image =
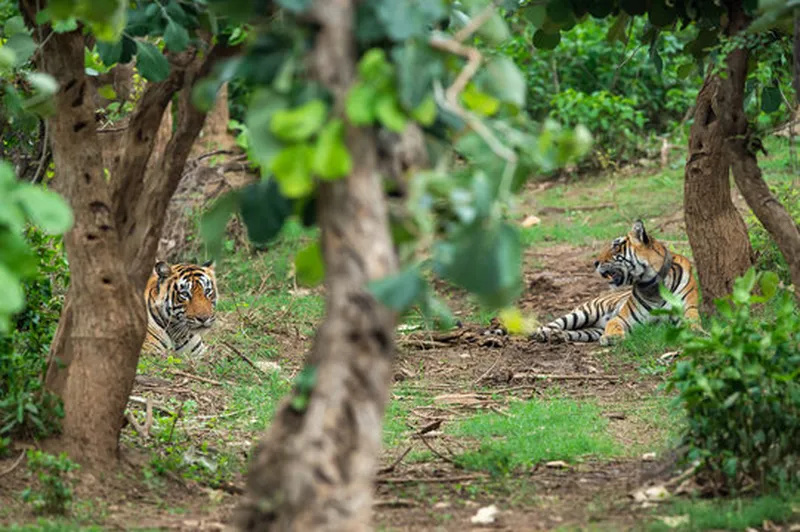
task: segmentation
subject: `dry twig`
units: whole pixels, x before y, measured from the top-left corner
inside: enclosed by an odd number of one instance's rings
[[[11,473],[21,462],[25,455],[26,454],[24,450],[23,450],[18,457],[10,467],[0,473],[0,477],[2,477]]]

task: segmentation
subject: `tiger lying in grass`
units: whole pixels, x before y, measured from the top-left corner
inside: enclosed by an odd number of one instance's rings
[[[651,310],[666,305],[659,293],[659,282],[681,299],[684,305],[684,316],[695,326],[699,326],[698,301],[698,291],[691,264],[686,257],[672,253],[662,244],[648,235],[641,220],[637,220],[628,234],[613,240],[609,248],[605,249],[594,263],[596,271],[608,280],[613,290],[577,307],[571,312],[537,329],[530,337],[541,342],[556,339],[577,342],[590,342],[599,341],[601,345],[607,345],[615,339],[622,338],[634,325],[656,320],[660,316],[652,316]]]
[[[148,315],[147,332],[142,352],[153,354],[162,354],[172,347],[179,354],[187,353],[193,356],[200,356],[206,351],[201,337],[215,321],[214,312],[217,300],[217,289],[213,261],[198,265],[185,263],[172,265],[159,261],[147,283],[144,294]]]

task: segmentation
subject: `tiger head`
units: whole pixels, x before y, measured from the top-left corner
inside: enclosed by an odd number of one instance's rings
[[[609,284],[613,288],[647,282],[654,279],[664,265],[666,258],[666,250],[665,246],[648,235],[641,220],[636,220],[630,232],[625,236],[616,238],[612,241],[610,246],[601,252],[594,264],[596,270],[600,275],[609,280]]]
[[[185,327],[195,333],[202,333],[209,329],[215,320],[215,310],[217,299],[217,290],[213,260],[200,265],[185,263],[171,265],[159,260],[154,267],[157,294],[155,298],[160,304],[162,312],[173,326]]]

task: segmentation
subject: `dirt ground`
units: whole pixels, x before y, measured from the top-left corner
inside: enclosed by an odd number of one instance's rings
[[[660,380],[644,376],[622,363],[609,360],[597,346],[539,344],[467,323],[446,337],[416,333],[400,336],[394,380],[412,386],[417,375],[424,372],[424,390],[443,398],[433,407],[412,412],[409,422],[416,431],[415,449],[440,449],[438,458],[426,462],[405,463],[397,449],[385,450],[376,484],[374,523],[381,530],[456,530],[473,526],[469,520],[483,505],[496,504],[500,510],[492,530],[548,530],[568,526],[605,526],[609,529],[631,529],[646,512],[629,497],[631,491],[658,477],[672,474],[670,464],[636,459],[585,462],[573,467],[539,467],[500,481],[455,468],[444,449],[453,444],[440,428],[458,416],[503,406],[510,397],[528,398],[545,393],[550,386],[557,385],[561,397],[597,399],[610,421],[614,437],[626,444],[648,442],[647,430],[618,412],[619,404],[632,405],[651,397]],[[94,520],[99,513],[104,529],[223,530],[229,520],[245,479],[241,478],[217,490],[186,481],[173,474],[162,481],[167,485],[155,490],[140,478],[141,467],[148,457],[127,445],[124,461],[116,475],[99,478],[85,472],[76,493],[78,500],[92,501]],[[605,282],[594,274],[591,265],[592,250],[560,246],[536,249],[536,268],[527,268],[522,308],[536,313],[543,319],[563,312],[605,289]],[[18,494],[29,483],[25,467],[15,467],[16,455],[0,462],[0,515],[0,523],[27,521],[33,518],[19,501]],[[197,398],[202,411],[217,409],[214,393],[187,377],[170,382],[139,378],[133,395],[160,386],[163,394]],[[288,347],[281,356],[298,367],[304,347],[311,339],[295,335],[285,338]]]

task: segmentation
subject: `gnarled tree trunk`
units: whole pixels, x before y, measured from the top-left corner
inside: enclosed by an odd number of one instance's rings
[[[735,279],[745,273],[752,263],[752,252],[745,223],[732,202],[729,173],[730,163],[725,147],[726,139],[736,134],[739,123],[735,115],[737,109],[742,109],[748,52],[744,49],[737,49],[730,53],[726,60],[727,77],[723,79],[710,70],[698,95],[694,113],[694,122],[690,130],[689,153],[685,167],[684,204],[687,232],[702,292],[701,309],[705,312],[714,312],[713,300],[731,293]],[[738,0],[729,5],[730,21],[727,34],[733,35],[745,27],[747,21]]]
[[[105,180],[102,148],[99,142],[95,119],[96,87],[87,80],[84,70],[84,38],[80,30],[56,34],[45,25],[33,34],[43,39],[42,68],[58,81],[57,112],[49,120],[56,171],[54,185],[70,203],[77,223],[65,237],[65,248],[70,262],[71,284],[52,345],[45,386],[64,400],[63,431],[54,446],[69,453],[76,461],[100,467],[113,463],[118,456],[118,440],[128,396],[132,388],[146,324],[142,293],[154,260],[167,203],[178,184],[191,147],[203,124],[205,114],[191,106],[191,88],[195,80],[209,73],[214,62],[234,51],[224,46],[214,46],[202,56],[195,49],[171,56],[171,73],[165,81],[148,84],[129,122],[119,163],[110,165],[111,182]],[[177,92],[179,109],[177,126],[168,139],[167,146],[153,158],[155,143],[165,109]],[[33,28],[40,2],[26,0],[20,6],[27,23]]]
[[[378,170],[378,150],[374,135],[367,130],[347,126],[346,141],[354,162],[353,173],[341,181],[320,184],[319,218],[328,292],[326,317],[317,334],[306,367],[315,369],[316,377],[305,407],[296,410],[290,401],[305,392],[297,389],[283,402],[270,429],[255,451],[248,476],[247,492],[237,514],[238,525],[245,530],[369,530],[373,484],[382,435],[382,418],[390,384],[395,316],[366,292],[366,282],[395,272],[396,259],[388,226],[386,204]],[[316,1],[312,18],[321,25],[310,61],[316,77],[335,94],[337,113],[342,114],[347,89],[353,80],[356,57],[353,36],[354,0]]]

